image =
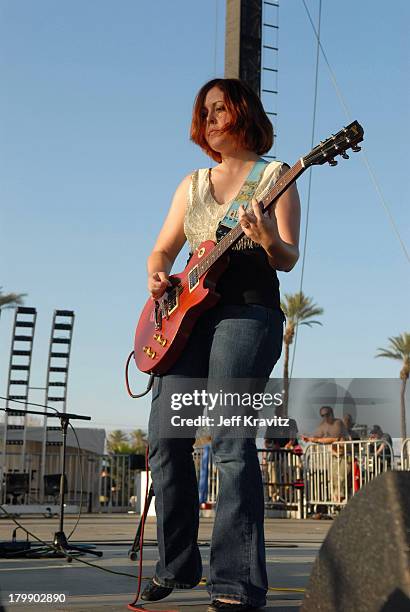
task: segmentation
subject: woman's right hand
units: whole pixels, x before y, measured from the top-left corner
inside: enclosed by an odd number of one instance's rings
[[[159,299],[164,294],[168,287],[172,287],[172,283],[169,280],[168,274],[164,272],[154,272],[148,276],[148,289],[153,299]]]

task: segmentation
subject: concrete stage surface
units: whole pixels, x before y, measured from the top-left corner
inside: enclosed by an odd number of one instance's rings
[[[131,574],[136,577],[117,576],[83,564],[76,560],[70,563],[60,558],[29,559],[25,558],[8,559],[0,558],[0,585],[3,605],[8,612],[27,612],[31,610],[43,610],[83,612],[127,610],[127,603],[133,601],[137,585],[138,561],[130,561],[127,554],[135,534],[139,519],[137,515],[123,514],[86,514],[81,517],[80,523],[70,539],[70,543],[93,543],[104,553],[102,558],[86,555],[82,557],[86,561],[112,570]],[[294,612],[299,609],[313,562],[332,522],[323,520],[268,519],[265,522],[266,551],[269,583],[268,602],[264,610]],[[176,590],[166,599],[154,604],[143,604],[147,611],[154,610],[190,612],[205,612],[210,599],[204,585],[191,590]],[[155,518],[149,517],[146,525],[144,551],[143,578],[150,578],[153,574],[157,555]],[[38,537],[50,542],[58,528],[57,518],[31,517],[23,516],[19,521]],[[10,593],[65,593],[66,599],[65,604],[26,604],[10,603]],[[213,522],[213,518],[201,518],[199,540],[204,569],[203,576],[208,577],[209,545]],[[0,519],[0,541],[10,541],[14,525],[8,517]],[[75,524],[75,516],[66,516],[64,530],[67,538]],[[17,540],[24,540],[22,531],[18,529]]]

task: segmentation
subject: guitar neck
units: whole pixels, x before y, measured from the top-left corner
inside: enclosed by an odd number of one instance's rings
[[[198,264],[198,271],[201,276],[204,273],[238,241],[243,237],[244,233],[239,222],[234,228],[229,231],[206,257]],[[269,191],[265,197],[260,202],[263,206],[263,212],[269,210],[274,203],[305,170],[305,166],[303,162],[303,157],[297,163],[284,174],[281,177]]]
[[[304,171],[305,167],[301,158],[297,163],[284,174],[281,177],[269,191],[265,197],[260,202],[263,206],[263,212],[266,212],[275,202],[288,188]]]

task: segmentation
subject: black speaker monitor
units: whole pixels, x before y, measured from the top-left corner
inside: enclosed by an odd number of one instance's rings
[[[20,495],[25,494],[29,492],[29,473],[6,473],[5,477],[5,481],[6,489],[7,493],[11,495]]]
[[[356,493],[334,522],[320,550],[312,570],[301,611],[306,612],[410,612],[410,565],[409,561],[410,539],[410,472],[400,471],[390,471],[382,474]]]
[[[145,470],[146,465],[145,464],[145,455],[143,454],[134,454],[129,456],[129,468],[132,470]]]
[[[44,491],[45,495],[56,496],[60,493],[60,484],[61,474],[50,474],[44,476]],[[66,476],[64,476],[64,493],[67,493],[68,489]]]

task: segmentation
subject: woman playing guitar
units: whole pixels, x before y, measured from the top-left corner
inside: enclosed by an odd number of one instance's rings
[[[148,288],[153,300],[159,300],[170,287],[169,275],[174,261],[187,239],[193,253],[204,240],[215,240],[222,235],[228,218],[239,221],[245,234],[232,248],[227,269],[222,273],[215,288],[220,300],[200,316],[181,355],[165,374],[155,378],[149,428],[149,458],[156,503],[159,556],[155,574],[142,593],[142,598],[149,601],[159,600],[170,594],[174,588],[193,588],[202,578],[202,565],[197,540],[199,515],[197,482],[192,455],[194,437],[161,436],[161,419],[169,408],[170,391],[178,387],[178,380],[197,379],[247,379],[252,390],[252,380],[266,381],[281,354],[283,322],[276,270],[289,272],[297,262],[300,218],[300,205],[295,183],[280,197],[268,213],[263,213],[258,202],[288,167],[277,160],[267,164],[259,157],[271,149],[273,138],[272,126],[257,95],[244,83],[235,79],[215,79],[202,86],[195,101],[191,129],[191,139],[217,163],[210,169],[201,169],[185,177],[177,188],[167,217],[148,260]],[[263,525],[264,517],[263,487],[254,436],[228,436],[221,426],[212,432],[212,449],[219,476],[219,492],[210,553],[210,576],[208,584],[211,601],[208,610],[244,610],[265,605],[267,586]],[[247,200],[252,200],[248,209],[241,204]]]

